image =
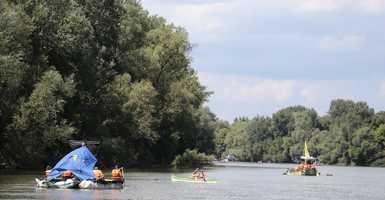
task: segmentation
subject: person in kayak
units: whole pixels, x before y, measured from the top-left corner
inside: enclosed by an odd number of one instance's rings
[[[51,171],[51,167],[52,166],[48,165],[46,167],[45,173],[45,177],[49,177],[48,176]]]
[[[206,181],[207,179],[207,173],[206,173],[202,170],[198,168],[197,169],[196,168],[192,174],[192,176],[196,181],[201,180]]]
[[[199,173],[199,168],[196,168],[192,173],[192,179],[193,177],[196,181],[198,179]]]
[[[123,168],[119,168],[117,164],[114,169],[113,169],[111,174],[112,176],[112,181],[123,181]]]
[[[101,170],[98,169],[98,167],[94,167],[93,173],[96,178],[97,181],[102,180],[104,179],[104,175]]]

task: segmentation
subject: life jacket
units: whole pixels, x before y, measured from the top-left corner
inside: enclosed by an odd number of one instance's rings
[[[97,180],[98,179],[102,179],[104,176],[101,170],[93,170],[93,173]]]
[[[68,178],[72,177],[72,172],[68,170],[67,170],[63,172],[62,175],[64,177]]]
[[[120,169],[113,169],[111,175],[112,173],[112,180],[121,180],[122,178],[122,174]]]
[[[45,173],[46,178],[47,177],[51,171],[52,170],[46,170]]]
[[[304,168],[307,169],[311,169],[312,167],[312,165],[310,164],[305,164]]]

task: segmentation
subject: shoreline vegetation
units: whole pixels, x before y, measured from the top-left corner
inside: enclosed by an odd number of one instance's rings
[[[277,163],[297,163],[302,153],[304,141],[308,141],[308,147],[312,156],[317,157],[323,163],[329,165],[385,166],[385,111],[376,112],[364,102],[354,102],[350,100],[337,99],[332,101],[328,113],[323,116],[319,116],[315,110],[300,106],[295,106],[282,109],[272,115],[272,117],[238,118],[232,124],[228,124],[216,131],[216,152],[218,157],[229,154],[235,155],[239,160],[255,162],[259,161]]]
[[[179,155],[177,155],[171,164],[174,168],[181,169],[190,168],[194,168],[206,166],[212,166],[215,159],[216,158],[212,155],[207,155],[204,153],[199,153],[197,149],[192,150],[188,149],[186,149],[186,150],[183,154]]]
[[[42,169],[47,165],[52,165],[71,150],[68,140],[98,140],[101,144],[94,151],[100,167],[109,168],[117,164],[127,167],[168,167],[172,165],[179,167],[191,167],[208,164],[214,155],[219,160],[230,154],[242,161],[295,163],[301,154],[303,143],[307,139],[311,154],[318,157],[322,163],[367,166],[385,166],[385,111],[376,112],[365,103],[340,99],[332,100],[327,115],[319,116],[315,110],[301,106],[294,106],[282,109],[270,116],[259,116],[252,118],[240,117],[230,123],[219,119],[204,104],[212,94],[199,82],[196,71],[191,66],[192,45],[184,28],[173,25],[161,17],[150,15],[141,5],[139,1],[69,0],[14,1],[0,1],[0,168]]]

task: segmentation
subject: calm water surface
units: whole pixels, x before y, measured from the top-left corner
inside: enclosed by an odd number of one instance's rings
[[[347,167],[334,167],[324,166],[320,168],[322,174],[331,173],[335,176],[304,177],[284,176],[282,174],[289,165],[267,165],[240,163],[236,163],[225,167],[216,167],[209,169],[209,176],[220,180],[217,184],[174,183],[170,181],[171,172],[146,172],[135,170],[128,170],[125,175],[127,180],[124,189],[120,190],[89,190],[39,189],[35,188],[34,178],[39,177],[38,173],[23,173],[0,175],[0,199],[93,199],[132,199],[136,200],[165,199],[207,199],[228,200],[267,199],[272,200],[277,199],[298,200],[302,199],[311,200],[321,199],[356,200],[360,199],[381,200],[385,200],[385,168]],[[188,173],[176,173],[180,175],[188,175]]]

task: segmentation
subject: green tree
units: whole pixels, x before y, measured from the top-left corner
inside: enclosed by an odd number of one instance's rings
[[[375,131],[375,139],[379,144],[380,145],[382,146],[380,147],[385,147],[385,124],[381,124]]]
[[[225,141],[226,137],[230,130],[229,127],[220,127],[222,128],[217,128],[215,132],[215,145],[216,157],[222,159],[220,158],[224,158],[225,155],[224,154],[227,148]]]
[[[248,142],[249,138],[247,133],[247,129],[248,121],[244,120],[240,120],[233,123],[230,129],[228,134],[226,135],[225,142],[227,149],[226,153],[235,155],[238,159],[243,160],[249,161],[250,159],[250,150],[251,150]]]
[[[32,28],[30,19],[23,13],[20,7],[6,1],[1,1],[0,4],[0,78],[0,144],[0,162],[11,162],[6,158],[8,157],[3,149],[5,145],[9,142],[5,134],[5,129],[7,125],[11,123],[13,115],[20,105],[21,97],[25,92],[25,85],[23,85],[23,80],[29,78],[26,73],[28,66],[25,62],[28,56],[28,52],[30,48],[28,35]]]
[[[75,94],[74,83],[72,77],[63,79],[57,71],[51,70],[44,73],[40,82],[35,85],[35,88],[28,100],[22,104],[17,114],[15,115],[13,123],[9,127],[8,135],[13,139],[10,148],[18,150],[16,151],[9,151],[12,156],[17,160],[21,161],[24,167],[38,166],[42,166],[43,163],[55,160],[54,155],[57,154],[66,139],[77,131],[67,120],[62,117],[65,109],[66,99],[70,98]],[[28,154],[28,159],[23,158]]]
[[[363,127],[359,129],[353,134],[352,145],[349,150],[353,162],[358,165],[370,165],[374,158],[376,158],[377,150],[377,145],[374,141],[374,135],[373,130],[368,127]]]

